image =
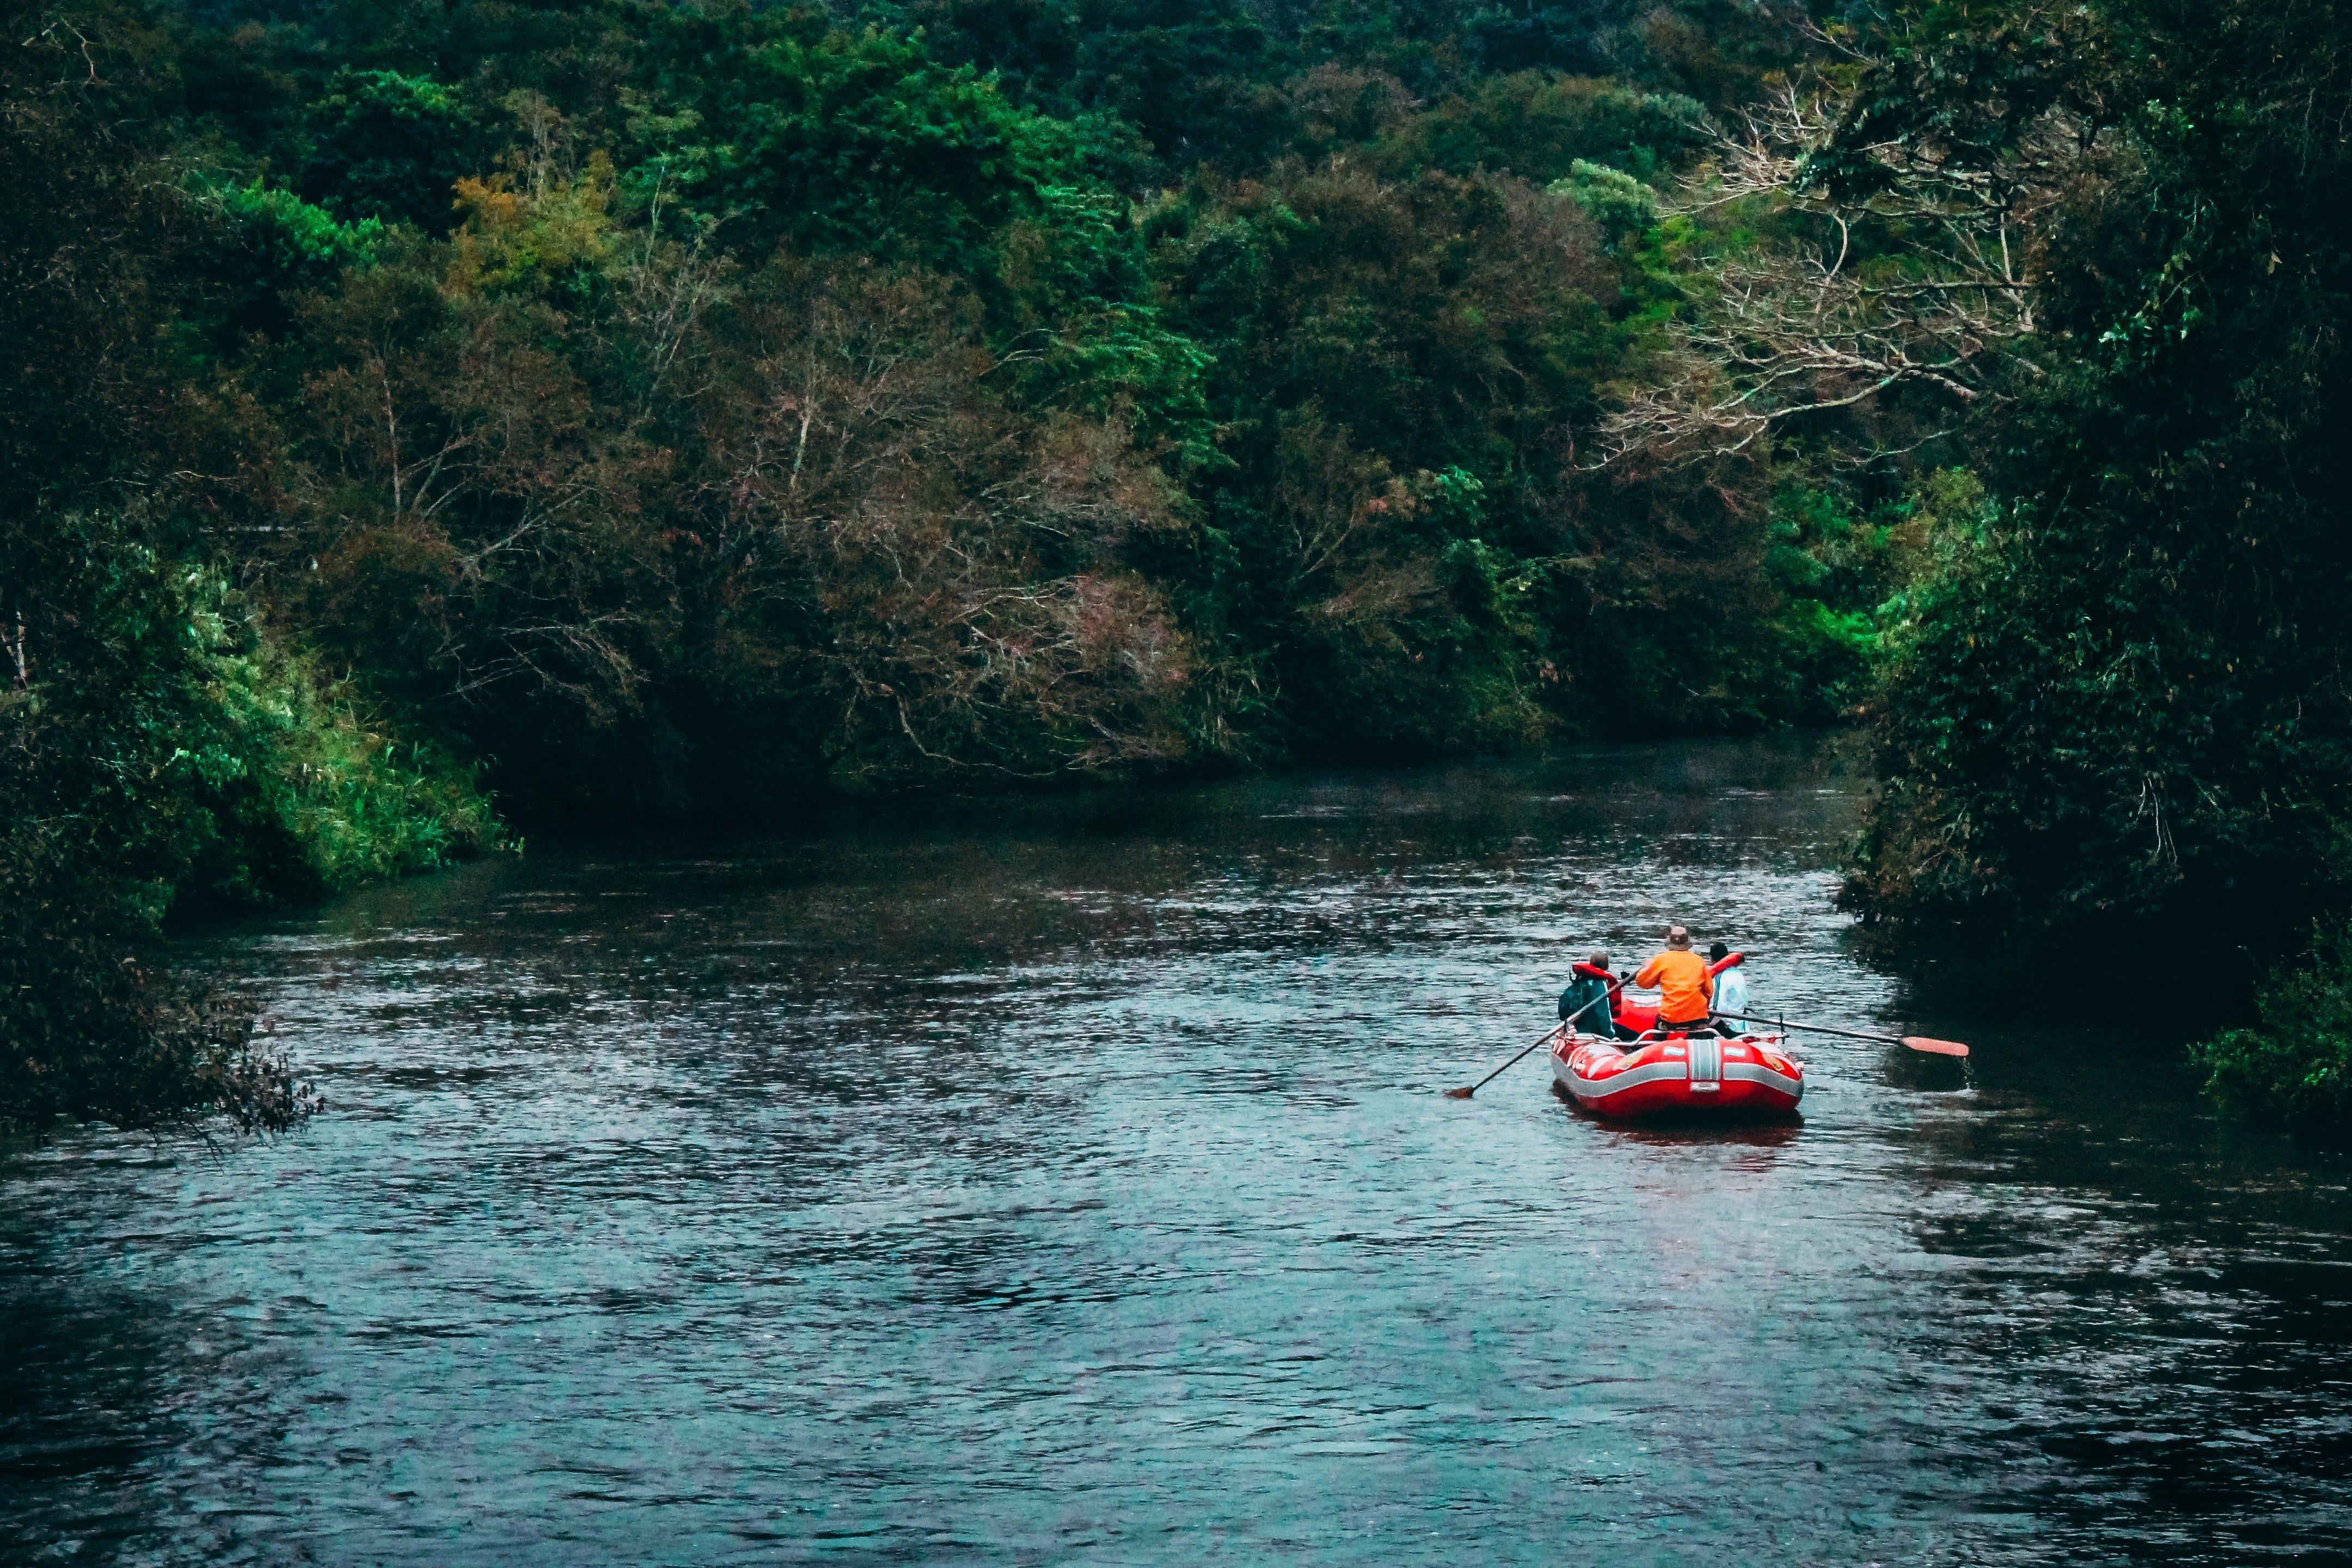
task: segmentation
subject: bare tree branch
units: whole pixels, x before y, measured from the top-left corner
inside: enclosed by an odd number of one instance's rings
[[[2021,246],[2082,143],[2083,127],[2054,110],[1992,161],[1925,140],[1880,140],[1857,147],[1839,142],[1853,107],[1835,89],[1789,85],[1748,117],[1666,206],[1689,217],[1742,206],[1780,229],[1813,229],[1819,240],[1765,243],[1719,255],[1703,265],[1689,312],[1672,327],[1657,380],[1624,401],[1601,427],[1598,467],[1639,452],[1682,460],[1742,451],[1793,418],[1856,407],[1898,386],[1919,386],[1965,407],[2000,397],[2002,368],[2036,328],[2030,246]],[[1857,231],[1868,231],[1874,242],[1857,255]]]

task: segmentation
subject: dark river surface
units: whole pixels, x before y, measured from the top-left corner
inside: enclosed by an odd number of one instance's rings
[[[21,1562],[391,1563],[2094,1563],[2352,1559],[2352,1203],[2343,1155],[2215,1121],[2183,1082],[2163,994],[2036,1027],[2030,1015],[2095,994],[2065,968],[2006,980],[1993,1006],[1938,1014],[1858,958],[1828,898],[1863,790],[1817,742],[1602,750],[1536,764],[1260,781],[713,844],[560,845],[207,936],[202,945],[254,981],[331,1108],[294,1137],[217,1151],[103,1135],[59,1142],[0,1171],[0,1552]],[[1979,1047],[1969,1068],[1818,1038],[1802,1125],[1746,1131],[1625,1131],[1579,1118],[1533,1058],[1465,1103],[1443,1099],[1545,1028],[1570,959],[1597,943],[1638,959],[1670,915],[1749,949],[1759,1004],[1800,1016],[1958,1034]]]

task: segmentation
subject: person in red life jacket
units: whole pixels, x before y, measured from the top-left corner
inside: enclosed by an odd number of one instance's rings
[[[1687,928],[1677,923],[1668,928],[1665,950],[1654,955],[1634,978],[1633,984],[1642,988],[1656,987],[1662,992],[1656,1027],[1660,1033],[1684,1033],[1712,1029],[1711,1008],[1714,988],[1706,961],[1694,951]]]
[[[1613,1015],[1619,1004],[1620,983],[1610,975],[1610,954],[1604,951],[1592,953],[1587,962],[1576,965],[1570,984],[1559,997],[1559,1016],[1563,1021],[1575,1017],[1573,1027],[1582,1033],[1623,1040],[1633,1037],[1632,1033],[1617,1024]]]

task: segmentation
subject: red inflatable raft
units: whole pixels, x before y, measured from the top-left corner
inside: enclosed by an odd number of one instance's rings
[[[1601,1035],[1564,1034],[1551,1049],[1556,1086],[1583,1109],[1607,1117],[1626,1119],[1669,1113],[1769,1117],[1796,1112],[1803,1093],[1803,1066],[1784,1054],[1780,1036],[1748,1033],[1726,1038],[1708,1032],[1690,1034],[1659,1028],[1654,1006],[1622,1002],[1622,996],[1612,1004],[1620,1027],[1640,1033],[1640,1038],[1622,1042]],[[1612,981],[1606,973],[1579,963],[1577,970]],[[1715,967],[1716,973],[1742,960],[1735,953]]]
[[[1586,1035],[1567,1035],[1552,1048],[1555,1083],[1582,1109],[1612,1118],[1634,1118],[1675,1111],[1763,1117],[1796,1111],[1803,1092],[1803,1067],[1782,1054],[1778,1037],[1748,1035],[1728,1039],[1706,1033],[1646,1037],[1628,1044]]]

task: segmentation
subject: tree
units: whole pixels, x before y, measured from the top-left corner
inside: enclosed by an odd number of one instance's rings
[[[2352,390],[2352,237],[2335,191],[2351,170],[2343,9],[2330,3],[2191,5],[2141,0],[2060,8],[2019,1],[1909,10],[1879,52],[1819,100],[1795,96],[1727,164],[1734,195],[1769,195],[1823,225],[1816,246],[1727,259],[1684,342],[1684,374],[1620,419],[1621,440],[1718,449],[1910,387],[1938,399],[1989,483],[1994,501],[1940,539],[1935,571],[1894,605],[1877,745],[1884,786],[1844,898],[1884,937],[1921,942],[1958,929],[2020,935],[2100,921],[2193,945],[2220,930],[2280,942],[2346,887],[2352,705],[2337,679],[2348,632],[2336,593],[2352,559],[2341,509],[2352,458],[2329,414]]]
[[[454,226],[451,194],[454,182],[478,165],[477,138],[473,117],[453,89],[426,77],[383,69],[342,71],[312,111],[311,146],[296,180],[301,194],[348,219],[409,223],[428,233],[445,233]]]
[[[249,1008],[209,982],[174,973],[164,959],[159,923],[176,898],[297,896],[466,854],[491,837],[487,807],[464,771],[434,748],[395,744],[362,700],[266,637],[252,606],[210,559],[214,528],[252,513],[267,432],[247,397],[201,353],[209,325],[236,292],[207,270],[238,251],[252,205],[200,196],[123,132],[141,84],[122,56],[61,20],[12,18],[0,58],[0,191],[13,219],[0,229],[0,1126],[39,1133],[61,1115],[145,1126],[219,1111],[248,1129],[284,1126],[306,1103],[283,1059],[254,1043]]]

